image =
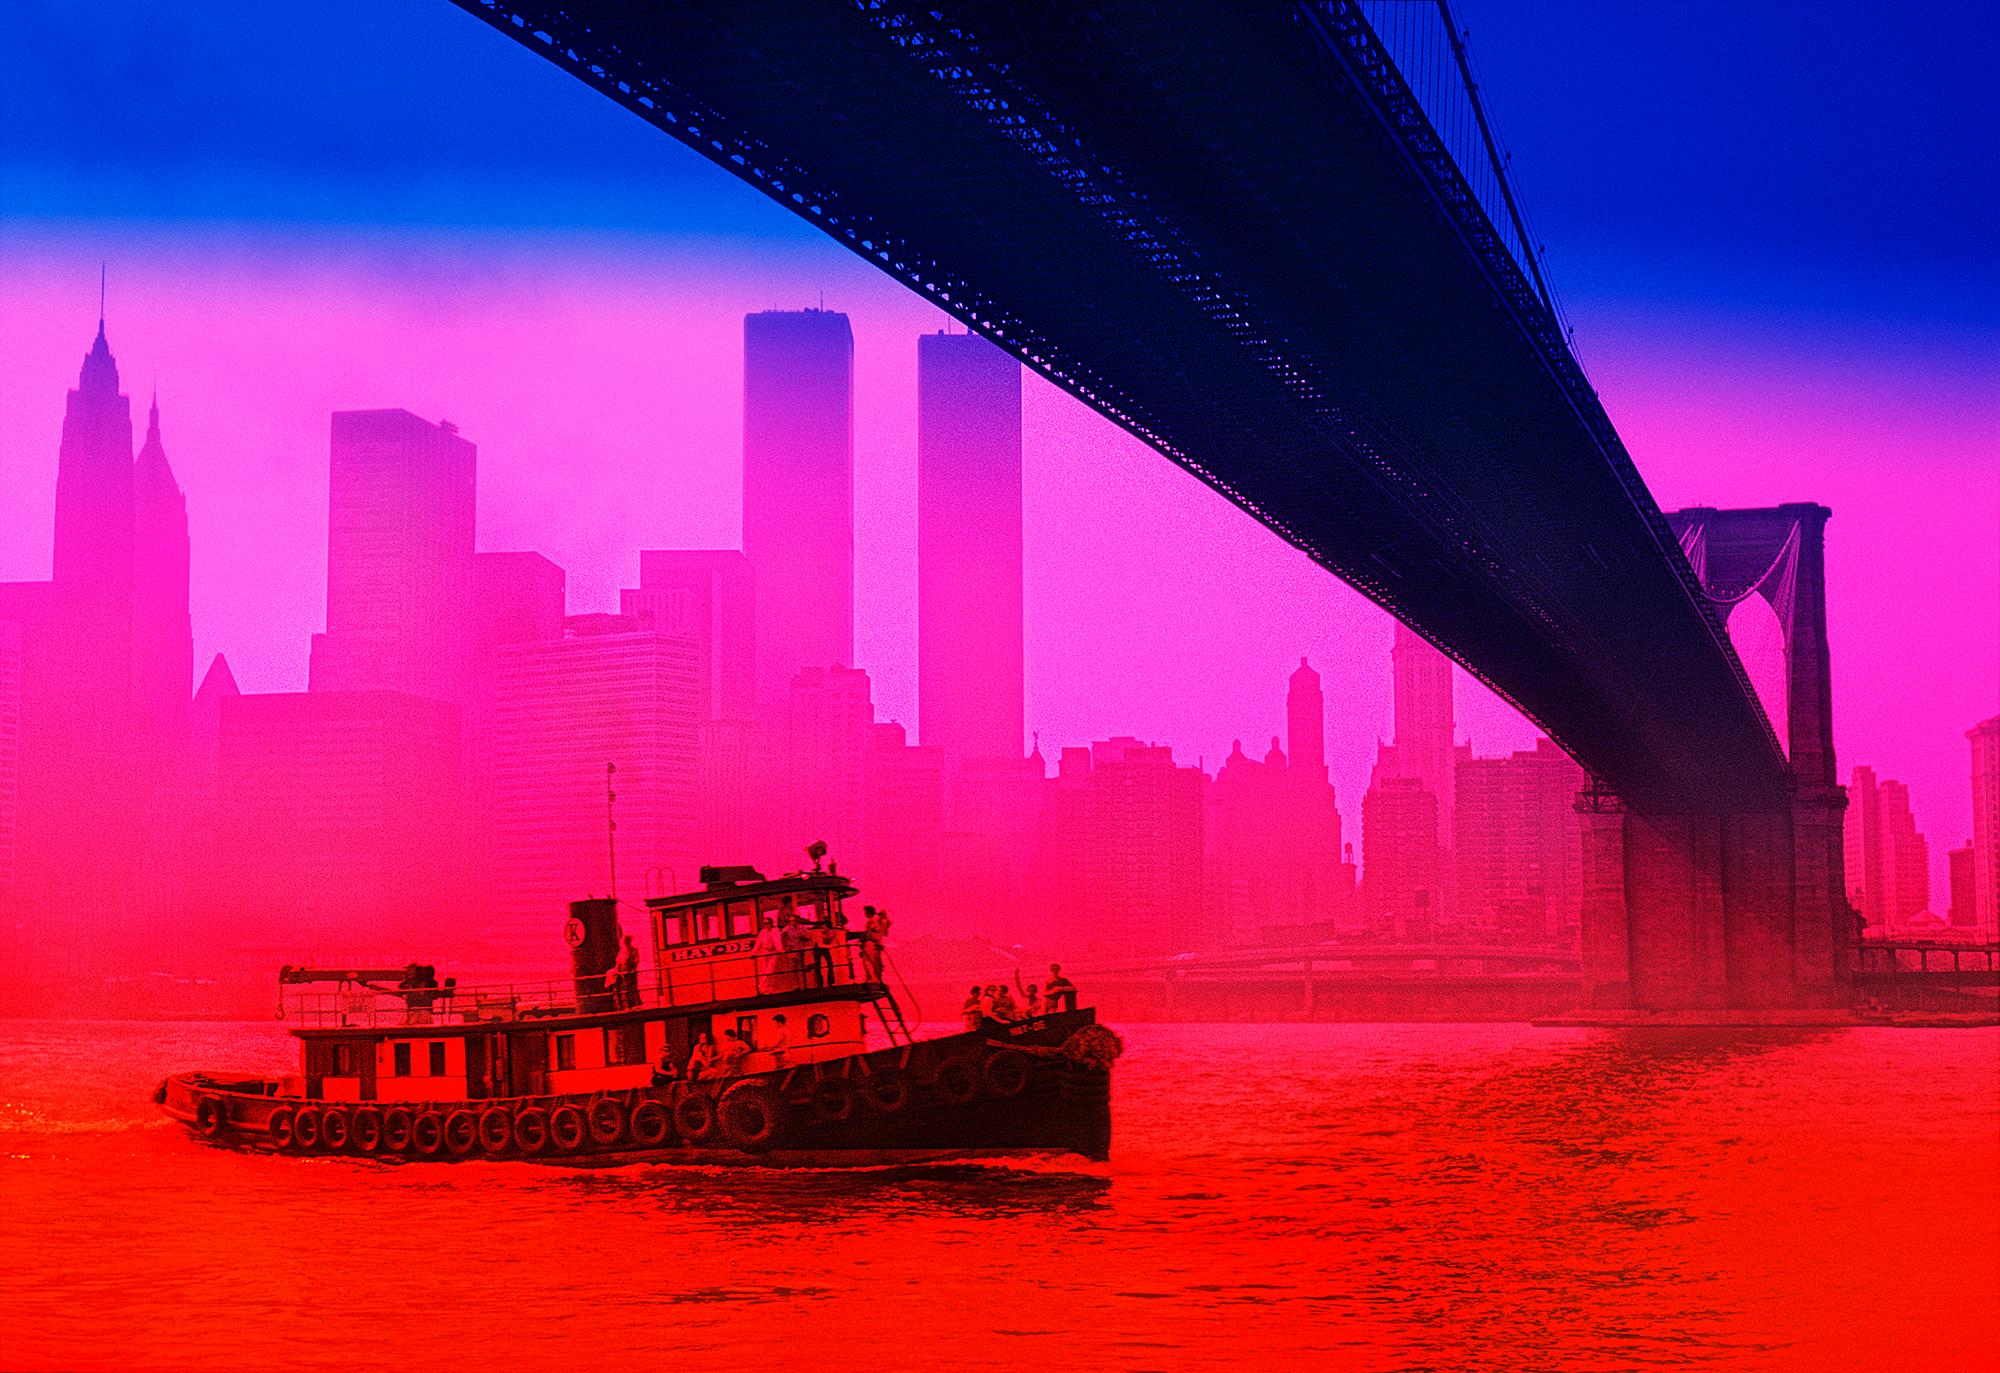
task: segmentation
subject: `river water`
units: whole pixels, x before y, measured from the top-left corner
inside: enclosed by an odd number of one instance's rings
[[[583,1174],[518,1163],[417,1165],[245,1156],[202,1145],[156,1114],[148,1093],[177,1067],[276,1069],[292,1062],[292,1042],[271,1025],[0,1023],[0,1368],[382,1368],[508,1370],[658,1366],[996,1370],[1217,1367],[1401,1369],[1971,1369],[2000,1367],[2000,1031],[1620,1032],[1497,1026],[1126,1026],[1112,1163],[940,1166],[841,1173],[640,1167]]]

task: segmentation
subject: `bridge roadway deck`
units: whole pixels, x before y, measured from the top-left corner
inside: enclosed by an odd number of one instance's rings
[[[1522,710],[1629,802],[1677,808],[1775,807],[1789,786],[1777,743],[1687,565],[1555,324],[1505,252],[1354,5],[1103,0],[1088,5],[700,0],[657,7],[607,1],[453,0],[759,189],[956,315],[1166,454],[1411,625]]]

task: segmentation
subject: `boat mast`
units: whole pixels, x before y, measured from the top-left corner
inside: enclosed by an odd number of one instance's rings
[[[613,902],[617,900],[616,881],[616,832],[615,809],[616,793],[612,786],[615,773],[615,762],[606,762],[607,782],[607,839],[609,863],[610,895]]]

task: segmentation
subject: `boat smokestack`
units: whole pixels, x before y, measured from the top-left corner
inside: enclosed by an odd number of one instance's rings
[[[615,993],[606,986],[605,975],[613,966],[618,955],[620,931],[615,898],[594,898],[569,903],[570,916],[565,926],[565,938],[570,948],[575,989],[579,1009],[585,1012],[612,1010],[616,1004]]]

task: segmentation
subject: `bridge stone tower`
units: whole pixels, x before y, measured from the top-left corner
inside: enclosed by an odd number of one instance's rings
[[[1725,811],[1631,806],[1595,788],[1578,801],[1584,822],[1583,966],[1587,1005],[1596,1009],[1760,1009],[1831,1006],[1845,1002],[1855,920],[1846,900],[1840,823],[1847,798],[1835,779],[1825,601],[1824,528],[1831,511],[1816,504],[1790,504],[1768,509],[1687,509],[1667,516],[1705,595],[1721,614],[1753,594],[1762,596],[1775,612],[1784,636],[1786,671],[1784,736],[1793,786],[1789,800],[1766,809]]]

